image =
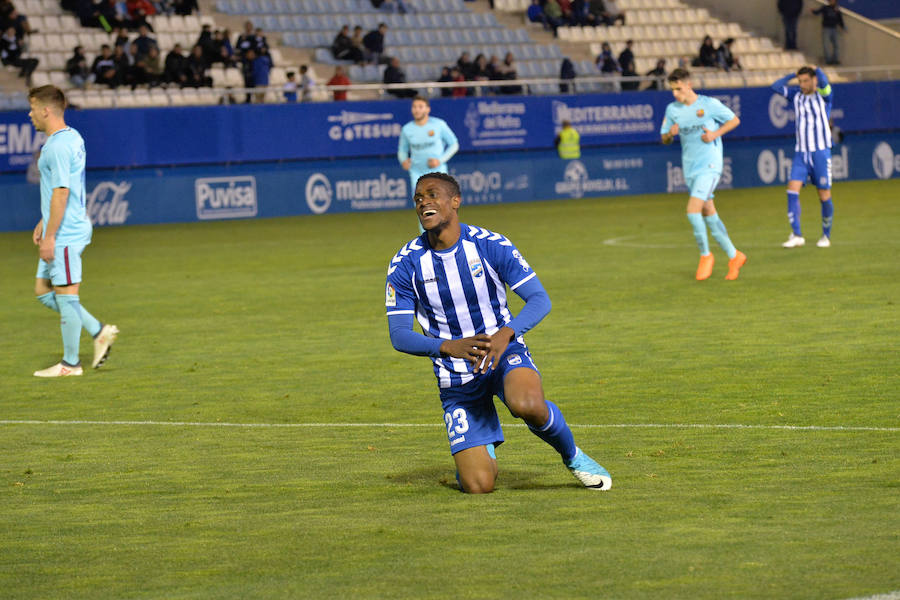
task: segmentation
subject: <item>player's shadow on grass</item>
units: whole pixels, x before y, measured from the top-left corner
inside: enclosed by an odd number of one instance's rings
[[[577,482],[566,481],[562,476],[558,481],[548,482],[545,473],[534,471],[507,469],[501,469],[496,484],[496,490],[510,489],[518,490],[561,489],[572,487],[578,487]],[[394,473],[388,476],[389,480],[398,485],[408,486],[412,485],[431,486],[436,483],[446,488],[458,491],[458,484],[455,478],[455,472],[452,465],[438,465]]]

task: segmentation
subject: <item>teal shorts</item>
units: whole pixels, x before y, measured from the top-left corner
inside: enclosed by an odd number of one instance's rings
[[[49,263],[40,258],[37,269],[36,278],[41,279],[49,279],[53,286],[66,286],[80,283],[82,276],[82,266],[81,255],[85,247],[84,245],[69,245],[67,246],[56,246],[53,261]]]
[[[685,178],[686,183],[690,191],[690,197],[698,198],[704,201],[710,200],[714,198],[714,191],[721,177],[721,173],[713,171],[706,171]]]

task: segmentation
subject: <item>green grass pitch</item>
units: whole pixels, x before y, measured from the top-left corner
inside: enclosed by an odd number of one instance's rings
[[[581,489],[553,452],[501,409],[507,441],[498,451],[500,474],[495,494],[472,498],[457,491],[429,361],[397,353],[390,347],[382,302],[387,261],[416,231],[412,211],[244,221],[97,229],[85,256],[84,306],[122,331],[107,365],[78,379],[36,380],[31,373],[60,359],[59,319],[31,297],[37,252],[26,233],[0,234],[0,375],[0,598],[742,598],[841,599],[900,591],[900,337],[899,182],[839,183],[832,249],[818,249],[819,209],[813,191],[801,193],[806,248],[783,250],[788,231],[783,188],[719,191],[716,204],[733,240],[750,257],[737,282],[725,282],[726,257],[711,239],[718,263],[710,281],[694,282],[697,253],[680,194],[461,207],[461,219],[508,235],[535,268],[553,300],[553,312],[526,337],[544,377],[546,394],[561,406],[580,445],[611,471],[615,487],[606,494]],[[90,360],[92,346],[84,335],[81,360]]]

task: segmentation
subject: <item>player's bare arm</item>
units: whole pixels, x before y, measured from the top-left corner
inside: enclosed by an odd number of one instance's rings
[[[69,192],[68,188],[54,188],[51,198],[50,207],[50,214],[46,229],[39,245],[39,252],[40,258],[48,262],[53,260],[55,252],[56,239],[56,233],[62,221],[65,212],[66,204],[68,200]]]
[[[478,334],[474,336],[444,341],[440,346],[440,350],[442,354],[465,360],[475,366],[477,372],[478,365],[491,348],[491,337],[486,334]]]
[[[716,138],[720,137],[733,130],[740,124],[739,118],[735,116],[734,118],[722,124],[719,128],[714,131],[710,131],[704,127],[703,130],[704,132],[701,136],[701,140],[707,143],[713,142]]]
[[[668,133],[663,133],[661,137],[663,145],[670,145],[674,140],[675,136],[677,136],[679,132],[679,127],[677,123],[674,123],[670,129]]]

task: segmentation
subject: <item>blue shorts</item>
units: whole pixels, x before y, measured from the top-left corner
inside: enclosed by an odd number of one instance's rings
[[[795,152],[790,177],[790,181],[800,181],[805,184],[809,179],[818,189],[832,189],[832,176],[831,149],[810,152]]]
[[[524,367],[538,371],[527,348],[514,340],[509,345],[496,367],[490,372],[476,376],[473,380],[461,386],[440,389],[440,395],[451,454],[470,448],[489,444],[500,445],[504,439],[499,419],[493,399],[495,395],[505,402],[503,391],[503,381],[507,373],[515,369]]]
[[[690,191],[690,197],[694,197],[706,201],[713,199],[714,195],[713,193],[721,177],[721,173],[713,171],[704,171],[685,178],[686,184]]]
[[[43,279],[49,279],[54,286],[65,286],[80,283],[82,278],[82,266],[81,255],[85,247],[84,245],[70,245],[68,246],[56,246],[53,260],[50,264],[40,258],[37,269],[36,278]]]

